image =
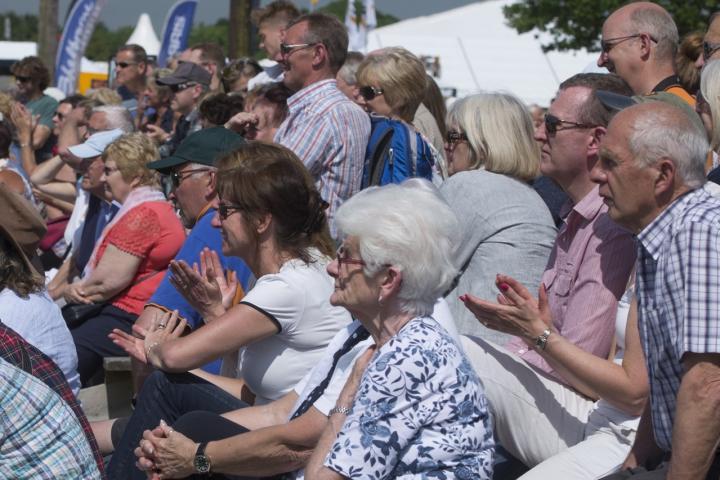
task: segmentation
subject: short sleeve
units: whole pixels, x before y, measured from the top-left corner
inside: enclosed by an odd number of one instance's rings
[[[107,242],[119,249],[134,256],[142,258],[147,257],[149,252],[159,239],[161,234],[161,224],[157,213],[150,208],[146,206],[141,205],[128,212],[111,230],[107,236]]]
[[[39,124],[43,125],[52,130],[54,126],[52,120],[58,105],[56,101],[51,97],[45,96],[30,106],[30,110],[33,115],[39,115]]]
[[[240,303],[250,306],[266,316],[277,326],[279,332],[286,332],[294,330],[298,319],[302,317],[301,313],[304,308],[304,293],[300,292],[279,275],[268,275],[261,278],[247,294]]]

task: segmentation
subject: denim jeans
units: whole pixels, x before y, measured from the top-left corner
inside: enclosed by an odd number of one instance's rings
[[[119,444],[115,446],[115,450],[107,470],[108,478],[122,480],[131,479],[146,480],[146,475],[135,466],[136,457],[133,452],[141,440],[144,430],[156,428],[161,419],[171,425],[185,413],[200,410],[221,414],[249,405],[213,384],[190,373],[175,374],[156,371],[145,382],[138,398],[135,410],[129,421]]]

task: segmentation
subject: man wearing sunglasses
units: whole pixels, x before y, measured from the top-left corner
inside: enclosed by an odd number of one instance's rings
[[[703,43],[703,53],[698,58],[695,65],[700,70],[708,61],[720,59],[720,10],[711,16],[708,25],[708,29],[704,36]]]
[[[147,75],[148,69],[146,52],[144,48],[135,44],[128,44],[119,48],[115,56],[115,82],[118,94],[122,97],[123,105],[134,115],[137,108],[139,97],[144,91],[146,87]]]
[[[606,67],[610,72],[615,73],[628,83],[636,95],[645,95],[655,92],[665,91],[679,96],[693,107],[695,100],[681,85],[677,74],[674,60],[678,46],[678,32],[675,22],[668,12],[662,6],[649,2],[638,2],[626,5],[613,12],[604,23],[602,30],[601,52],[597,62],[598,67]]]
[[[222,127],[213,127],[189,134],[172,156],[148,164],[148,168],[154,169],[167,176],[171,183],[169,198],[177,208],[184,226],[189,230],[185,242],[173,261],[184,261],[189,265],[200,264],[200,254],[205,248],[216,252],[224,269],[235,271],[240,287],[246,292],[251,274],[244,262],[236,257],[223,257],[220,231],[210,225],[216,213],[214,206],[217,199],[215,162],[219,158],[245,144],[244,138],[236,133]],[[193,330],[203,324],[201,316],[172,285],[166,275],[136,321],[140,327],[149,328],[158,314],[178,310],[180,316],[185,319]],[[134,377],[138,391],[145,378],[151,371],[146,365],[133,361]],[[220,360],[208,364],[202,368],[212,373],[219,373]]]
[[[370,132],[370,121],[368,115],[337,88],[336,75],[346,59],[348,42],[347,29],[336,17],[320,13],[312,13],[300,17],[290,23],[284,34],[277,58],[285,70],[283,82],[289,89],[295,92],[288,100],[289,114],[275,135],[275,141],[293,151],[303,162],[313,177],[322,197],[329,205],[327,213],[332,237],[335,237],[334,213],[341,204],[360,189],[365,152]]]
[[[191,62],[185,62],[180,64],[171,75],[158,78],[157,83],[161,85],[166,85],[170,87],[173,93],[171,104],[173,111],[181,114],[173,134],[168,134],[158,127],[151,130],[148,135],[160,144],[160,151],[162,158],[172,155],[182,141],[191,133],[196,132],[202,128],[198,108],[202,95],[208,90],[212,78],[210,73],[199,65]]]

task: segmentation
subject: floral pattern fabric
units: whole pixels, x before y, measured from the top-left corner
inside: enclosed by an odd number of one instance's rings
[[[325,461],[327,467],[347,477],[355,479],[421,479],[491,479],[494,448],[491,420],[480,380],[459,346],[434,319],[418,317],[412,320],[375,354],[362,378],[354,404]]]

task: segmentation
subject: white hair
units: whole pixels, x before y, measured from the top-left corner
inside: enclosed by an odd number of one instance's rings
[[[711,136],[711,147],[717,151],[720,147],[720,60],[714,60],[705,64],[702,70],[700,84],[700,89],[702,96],[709,105],[712,120],[713,128]]]
[[[131,133],[135,130],[131,115],[126,107],[119,105],[102,105],[97,107],[93,108],[92,113],[105,113],[106,117],[106,128],[109,130],[118,129],[122,129],[124,133]]]
[[[660,158],[669,158],[674,164],[677,170],[678,176],[688,188],[699,188],[706,182],[705,171],[705,162],[709,149],[706,133],[689,118],[687,113],[677,107],[657,102],[653,102],[641,106],[631,107],[639,110],[630,128],[629,143],[629,149],[634,158],[644,166],[654,165]]]
[[[360,255],[366,264],[364,271],[369,277],[380,271],[383,265],[393,265],[402,272],[402,285],[398,296],[403,311],[415,315],[427,315],[432,312],[434,303],[450,286],[458,271],[456,255],[460,237],[459,223],[456,216],[431,183],[423,179],[410,179],[398,185],[394,184],[366,189],[353,196],[338,209],[336,216],[336,225],[342,234],[357,237]]]

